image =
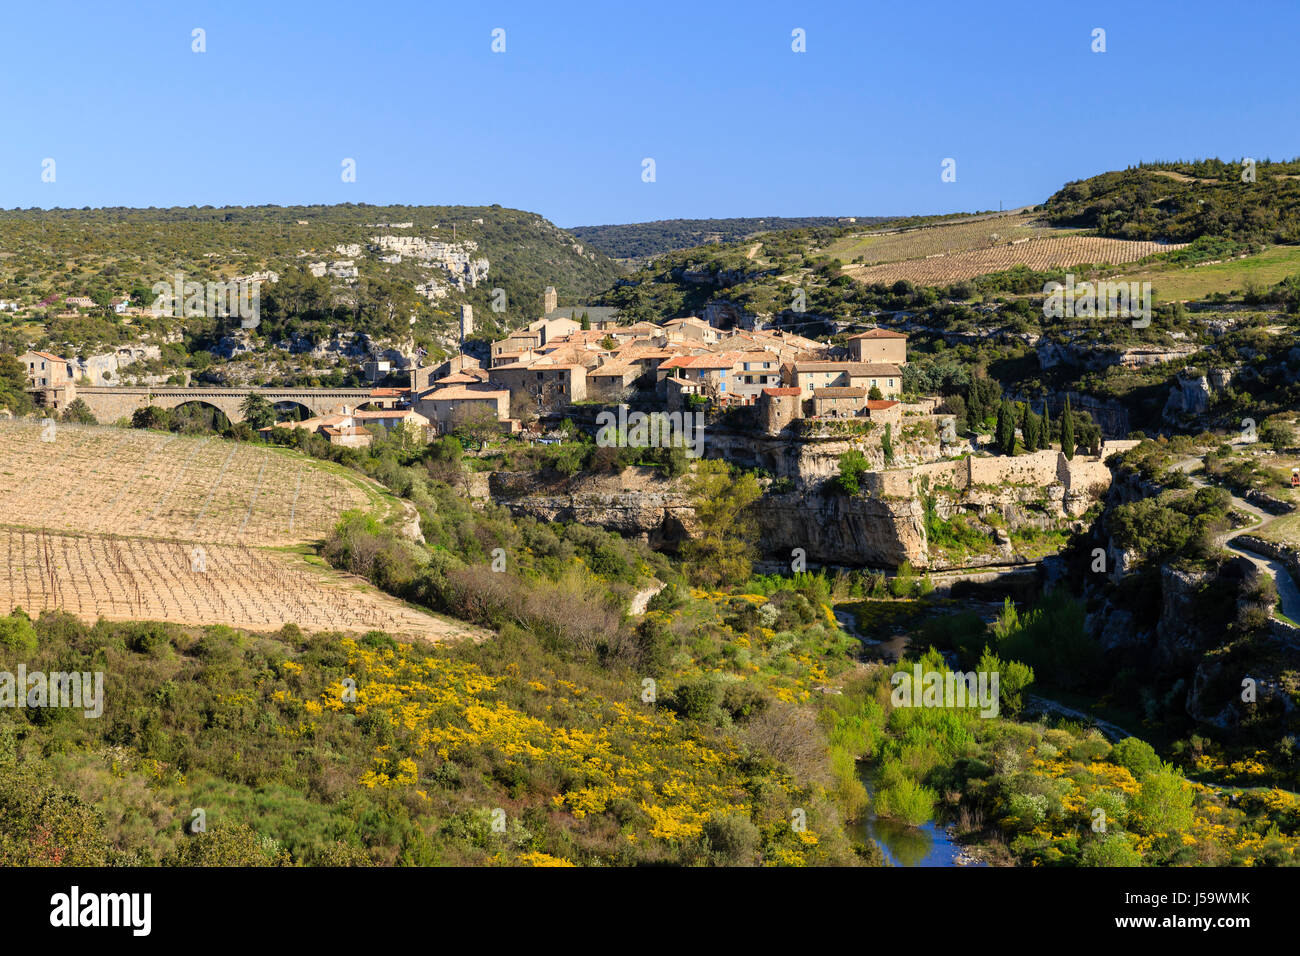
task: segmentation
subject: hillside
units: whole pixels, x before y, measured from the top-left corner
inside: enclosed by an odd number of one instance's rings
[[[180,322],[159,323],[146,313],[126,322],[108,307],[113,298],[130,297],[133,305],[146,308],[155,302],[154,283],[171,283],[178,272],[197,282],[228,280],[270,271],[309,289],[266,333],[306,332],[318,340],[337,332],[359,332],[388,342],[409,338],[431,350],[451,343],[459,303],[472,303],[478,324],[489,330],[516,326],[535,316],[545,286],[555,286],[562,301],[583,299],[611,285],[619,273],[616,264],[536,214],[500,207],[346,205],[330,206],[193,207],[162,209],[0,210],[0,299],[19,303],[19,314],[1,313],[0,342],[19,351],[31,344],[80,353],[139,339],[143,332],[175,333]],[[189,319],[183,329],[201,345],[228,329]],[[67,298],[86,296],[96,304],[68,314]],[[505,292],[505,311],[497,314],[490,307],[497,287]],[[274,284],[263,282],[262,299],[274,303]]]
[[[1185,243],[1202,236],[1219,236],[1238,240],[1283,243],[1300,242],[1300,160],[1281,162],[1257,161],[1252,182],[1243,181],[1243,163],[1210,159],[1191,162],[1152,163],[1106,173],[1067,184],[1044,204],[1044,218],[1053,224],[1089,228],[1104,236],[1134,240],[1163,240]]]
[[[887,221],[887,217],[744,217],[716,219],[679,219],[623,224],[599,225],[571,227],[568,231],[574,236],[616,259],[639,259],[706,244],[734,242],[767,232],[815,227],[835,228],[851,222],[860,225],[870,225]]]

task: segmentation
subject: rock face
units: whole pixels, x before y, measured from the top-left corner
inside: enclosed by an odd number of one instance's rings
[[[1068,393],[1071,407],[1074,411],[1087,412],[1102,431],[1103,437],[1109,439],[1126,437],[1131,430],[1128,409],[1115,400],[1100,400],[1092,396],[1073,392],[1051,392],[1046,399],[1053,419],[1059,421],[1064,409],[1065,399]],[[1043,399],[1036,395],[1013,394],[1013,398],[1018,401],[1027,401],[1035,411],[1041,414]]]
[[[491,499],[518,517],[530,517],[543,522],[576,522],[598,526],[625,536],[646,540],[653,548],[674,550],[697,529],[694,510],[683,487],[679,483],[652,478],[651,470],[636,468],[619,475],[565,483],[549,488],[536,488],[526,475],[498,472],[490,475],[488,483]]]
[[[789,557],[794,548],[803,548],[809,561],[818,563],[896,567],[906,561],[920,568],[927,565],[927,545],[923,513],[919,502],[833,495],[823,496],[788,494],[767,497],[758,513],[762,550],[769,555]]]
[[[787,565],[797,547],[810,563],[895,568],[905,561],[920,569],[1025,563],[1025,559],[1015,552],[1006,530],[1056,527],[1072,506],[1059,483],[1044,490],[1025,487],[936,492],[934,505],[941,518],[961,513],[998,514],[1006,528],[989,531],[995,538],[993,551],[953,564],[935,561],[929,553],[922,500],[912,497],[869,495],[849,497],[821,488],[763,496],[756,511],[761,555]],[[488,477],[486,493],[516,516],[548,522],[571,521],[599,526],[625,536],[639,538],[658,549],[675,550],[699,528],[685,482],[663,480],[651,469],[631,468],[620,474],[545,484],[528,474],[497,472]]]
[[[1156,634],[1158,656],[1163,663],[1172,667],[1186,666],[1196,660],[1211,643],[1195,624],[1199,616],[1196,612],[1195,595],[1215,577],[1212,571],[1187,572],[1164,565],[1161,570],[1161,612]]]
[[[1166,421],[1175,422],[1180,419],[1204,413],[1209,407],[1211,396],[1209,381],[1205,375],[1190,375],[1180,372],[1176,378],[1161,415]]]
[[[905,561],[925,567],[926,545],[923,516],[918,502],[789,493],[766,496],[757,512],[760,552],[788,563],[795,548],[801,548],[810,563],[886,566],[893,567]],[[641,538],[657,549],[674,550],[698,530],[694,509],[684,489],[675,483],[659,482],[659,488],[613,490],[607,482],[589,482],[554,493],[517,494],[521,489],[515,475],[492,474],[490,484],[493,499],[516,515],[547,522],[573,521],[600,526],[625,536]]]
[[[806,441],[788,437],[766,437],[747,432],[733,432],[711,426],[706,435],[706,456],[721,458],[745,467],[760,468],[779,478],[789,478],[812,488],[839,474],[839,457],[848,450],[855,449],[863,453],[872,469],[887,468],[881,442],[883,427],[874,428],[869,435],[815,438]],[[900,467],[940,457],[940,446],[937,441],[908,440],[896,429],[894,434],[895,456],[892,466]],[[860,426],[858,422],[845,421],[842,427]],[[823,423],[828,430],[842,423]]]

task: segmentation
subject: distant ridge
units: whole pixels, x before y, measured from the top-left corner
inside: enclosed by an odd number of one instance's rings
[[[619,259],[641,259],[706,244],[735,242],[761,232],[816,227],[831,227],[849,225],[870,225],[890,221],[891,217],[822,216],[818,217],[755,217],[712,219],[673,219],[638,223],[580,226],[567,229],[569,233],[612,258]]]

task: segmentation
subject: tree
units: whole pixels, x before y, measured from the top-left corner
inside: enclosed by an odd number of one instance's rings
[[[1061,436],[1061,448],[1067,460],[1071,460],[1075,453],[1075,441],[1073,420],[1070,408],[1069,397],[1067,393],[1062,417]]]
[[[1002,660],[986,646],[978,664],[978,672],[998,675],[998,690],[1000,707],[1013,717],[1018,715],[1023,705],[1023,693],[1034,681],[1034,670],[1027,665],[1017,660]]]
[[[1023,443],[1026,450],[1032,452],[1045,447],[1042,435],[1042,419],[1026,405],[1025,408],[1024,423],[1022,427]]]
[[[490,440],[501,433],[501,426],[495,411],[481,403],[470,410],[454,429],[454,435],[470,443],[476,450],[485,447]]]
[[[23,364],[11,355],[0,355],[0,407],[7,408],[15,414],[24,414],[32,409],[33,403],[27,391],[27,376]]]
[[[136,409],[131,416],[131,427],[139,429],[167,429],[170,423],[171,416],[168,410],[153,405],[149,405],[142,408]]]
[[[1005,455],[1013,455],[1015,448],[1015,411],[1010,402],[1003,400],[999,407],[995,440],[997,446],[1000,452]]]
[[[983,374],[975,374],[970,378],[966,403],[968,411],[968,426],[971,431],[977,433],[984,423],[994,412],[1001,400],[1002,392],[999,383]]]
[[[1129,770],[1136,780],[1140,781],[1150,774],[1161,769],[1161,762],[1153,747],[1139,738],[1128,737],[1121,740],[1115,744],[1110,755],[1111,761]]]
[[[752,574],[752,560],[756,549],[757,527],[750,507],[762,494],[755,476],[747,472],[733,473],[731,466],[721,460],[704,460],[697,463],[694,478],[690,485],[690,498],[694,505],[699,532],[681,548],[692,576],[697,583],[708,585],[742,584]]]
[[[882,440],[882,451],[886,464],[893,464],[894,452],[892,441],[892,423],[886,423],[884,434]]]
[[[588,314],[584,312],[581,317],[580,327],[582,331],[589,331],[591,328],[591,322]]]
[[[253,429],[260,429],[274,425],[276,416],[273,406],[264,396],[251,391],[241,404],[240,409],[244,419]]]
[[[1163,770],[1148,775],[1142,782],[1138,793],[1130,803],[1135,817],[1134,829],[1143,834],[1162,834],[1173,838],[1191,826],[1194,818],[1193,807],[1196,793],[1183,777],[1172,770]]]
[[[1046,398],[1044,398],[1044,408],[1042,430],[1042,435],[1039,447],[1043,449],[1050,449],[1052,436],[1051,427],[1050,410]]]
[[[850,449],[839,456],[839,473],[834,482],[837,489],[842,493],[851,497],[860,493],[860,479],[862,474],[870,470],[869,463],[861,451],[854,449]]]
[[[98,423],[96,418],[84,400],[80,398],[76,398],[64,408],[62,418],[64,422],[93,425]]]
[[[276,841],[262,837],[248,825],[241,823],[218,823],[209,831],[186,836],[161,861],[164,866],[185,866],[260,867],[289,865],[290,856]]]
[[[1081,865],[1089,867],[1136,867],[1142,865],[1142,857],[1134,846],[1130,837],[1122,832],[1113,832],[1087,842],[1081,854]]]
[[[869,390],[867,398],[873,401],[878,401],[883,399],[883,394],[881,390],[878,386],[873,385]]]

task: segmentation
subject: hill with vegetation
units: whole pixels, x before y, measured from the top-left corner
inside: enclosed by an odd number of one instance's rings
[[[809,228],[835,228],[852,222],[863,226],[889,221],[887,217],[743,217],[714,219],[675,219],[637,223],[570,227],[570,233],[610,256],[619,259],[635,259],[653,257],[677,250],[708,244],[735,242],[769,232]]]
[[[1133,240],[1163,240],[1184,243],[1206,235],[1245,241],[1277,243],[1300,243],[1300,160],[1277,162],[1257,160],[1252,181],[1243,163],[1208,158],[1203,160],[1143,164],[1067,184],[1044,203],[1044,217],[1053,224],[1094,229],[1098,235]]]
[[[31,344],[81,354],[139,339],[144,333],[182,335],[199,349],[229,329],[204,319],[158,321],[147,315],[126,319],[109,308],[113,298],[125,298],[143,308],[155,302],[154,283],[171,283],[177,273],[197,282],[223,281],[267,271],[277,272],[283,284],[262,283],[268,326],[262,333],[272,339],[296,332],[322,340],[337,332],[361,333],[380,340],[408,339],[431,350],[453,339],[459,303],[473,304],[477,323],[489,332],[520,325],[540,315],[543,288],[554,285],[562,301],[581,301],[610,286],[619,274],[617,265],[537,214],[498,206],[379,206],[346,204],[329,206],[192,207],[161,209],[0,210],[0,301],[17,301],[20,313],[0,312],[0,341],[19,352]],[[446,243],[471,260],[487,259],[487,274],[470,281],[406,254],[398,263],[389,251],[371,248],[371,239],[380,236],[419,238]],[[311,275],[312,263],[352,262],[355,278]],[[65,299],[87,296],[96,305],[68,316]],[[505,312],[493,311],[494,289],[505,290]],[[421,294],[432,282],[442,296]]]

